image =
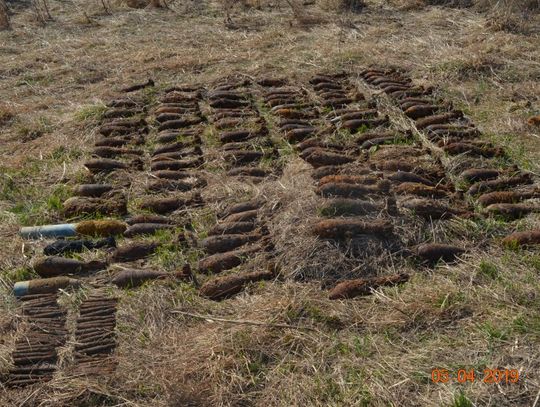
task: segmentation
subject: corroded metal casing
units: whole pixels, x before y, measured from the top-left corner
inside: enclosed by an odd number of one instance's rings
[[[60,289],[71,287],[76,287],[80,286],[80,282],[78,280],[66,277],[55,277],[51,278],[39,279],[18,282],[14,284],[14,295],[18,297],[26,295],[38,294],[53,293]]]

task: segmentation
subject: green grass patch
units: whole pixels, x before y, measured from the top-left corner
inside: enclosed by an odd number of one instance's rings
[[[208,234],[208,230],[217,222],[216,214],[209,208],[202,208],[194,211],[191,215],[191,226],[196,233],[199,239],[206,238]]]
[[[520,141],[519,137],[512,134],[490,134],[488,133],[483,136],[496,145],[504,147],[505,152],[505,156],[496,158],[495,163],[502,167],[507,167],[513,164],[517,164],[520,167],[525,170],[533,171],[538,168],[537,160],[535,156],[531,154],[530,146]]]
[[[46,158],[59,163],[70,162],[78,159],[83,156],[83,151],[78,148],[67,148],[64,146],[59,146],[46,156]]]
[[[499,273],[498,269],[496,265],[488,261],[484,260],[482,260],[479,265],[479,272],[481,275],[493,280],[498,278],[499,274]]]
[[[21,79],[16,82],[15,86],[47,86],[53,83],[53,73],[26,73]]]
[[[180,269],[186,263],[184,254],[182,250],[178,245],[173,243],[174,244],[163,245],[158,248],[155,253],[154,258],[155,262],[159,265],[159,267],[169,271]]]
[[[34,185],[28,185],[22,188],[15,188],[13,183],[8,181],[2,188],[2,196],[12,203],[11,207],[7,209],[7,212],[15,214],[20,224],[26,226],[47,223],[54,219],[56,214],[62,209],[63,202],[71,195],[68,187],[62,184],[55,186],[48,195],[44,195],[42,187]]]
[[[540,336],[540,316],[533,313],[532,315],[520,315],[513,319],[512,324],[512,329],[514,333],[532,335],[536,337]]]
[[[474,405],[466,395],[462,392],[458,393],[460,394],[455,395],[453,402],[448,406],[450,407],[474,407]]]
[[[486,322],[480,325],[480,330],[483,332],[490,342],[494,342],[508,339],[508,334],[507,330],[499,327],[490,322]]]
[[[98,121],[102,120],[104,114],[108,109],[106,105],[101,103],[97,104],[84,106],[77,110],[74,115],[75,120],[79,122]]]
[[[24,142],[32,141],[45,135],[53,130],[52,124],[48,118],[40,115],[37,119],[30,122],[20,122],[16,124],[15,129],[15,133],[17,140]]]
[[[19,268],[4,270],[3,274],[5,278],[13,282],[25,281],[29,280],[40,277],[30,268],[28,267],[19,267]]]

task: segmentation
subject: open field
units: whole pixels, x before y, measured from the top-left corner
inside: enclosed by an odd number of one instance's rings
[[[10,4],[12,30],[0,32],[0,297],[0,406],[540,406],[540,247],[502,243],[514,231],[540,230],[540,127],[527,119],[540,114],[540,17],[533,12],[509,14],[399,2],[370,2],[358,13],[339,12],[328,0],[291,10],[287,2],[261,2],[261,8],[233,5],[227,24],[219,2],[175,1],[169,9],[130,9],[114,2],[109,15],[98,5],[50,1],[52,20],[40,25],[27,3]],[[139,235],[133,226],[115,239],[118,246],[67,254],[74,262],[53,268],[78,279],[83,286],[23,302],[13,297],[13,283],[51,274],[41,261],[44,247],[53,240],[23,240],[18,234],[20,227],[108,218],[152,225],[151,233]],[[27,366],[29,347],[38,337],[54,344],[43,382],[17,387],[12,383],[27,376],[12,365]],[[428,115],[460,111],[466,116],[448,119],[460,128],[430,128],[403,105],[403,91],[417,90]],[[482,205],[486,193],[503,189],[524,205],[505,214],[501,207]],[[475,381],[433,383],[432,369],[475,371]],[[477,184],[462,174],[469,168],[494,168],[497,173],[480,177],[517,181],[512,185]],[[163,273],[138,287],[122,288],[121,273],[135,269]],[[484,369],[518,370],[520,380],[483,383]],[[112,185],[100,198],[73,199],[80,184]],[[444,256],[422,252],[422,244],[448,244],[461,251]],[[144,244],[149,253],[129,257],[124,250],[130,244]],[[368,279],[354,292],[335,285],[350,279]],[[151,79],[156,84],[129,93],[121,90]],[[104,204],[98,212],[76,206],[83,201]],[[418,196],[440,206],[428,210],[418,204]],[[106,155],[122,168],[103,170]],[[134,215],[165,215],[135,222]],[[416,178],[404,182],[397,169]],[[107,132],[111,120],[121,124]],[[231,209],[248,201],[249,208]],[[455,130],[459,140],[446,137]]]

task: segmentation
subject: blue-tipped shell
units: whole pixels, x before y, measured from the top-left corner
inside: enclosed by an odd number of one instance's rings
[[[21,237],[28,239],[37,239],[45,237],[63,237],[76,236],[77,234],[75,224],[62,224],[58,225],[47,225],[41,226],[25,227],[21,228],[20,233]]]
[[[25,295],[29,293],[28,292],[30,282],[28,281],[22,281],[20,282],[16,282],[14,285],[14,289],[13,287],[14,294],[16,297],[20,297]]]

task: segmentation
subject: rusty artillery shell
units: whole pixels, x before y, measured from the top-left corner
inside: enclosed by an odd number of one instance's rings
[[[114,215],[123,215],[127,214],[127,199],[121,194],[117,194],[117,196],[106,199],[91,197],[82,197],[74,196],[67,199],[63,204],[63,212],[64,216],[69,217],[92,214],[102,214],[111,216]]]
[[[458,214],[464,213],[444,205],[432,200],[420,198],[416,198],[405,201],[402,204],[403,207],[412,211],[417,215],[423,217],[427,219],[444,219],[452,217]]]
[[[129,165],[120,161],[111,159],[101,158],[103,159],[95,159],[85,162],[84,166],[93,173],[102,172],[112,171],[118,169],[128,169]]]
[[[215,235],[232,234],[239,234],[248,233],[253,231],[255,227],[255,224],[252,220],[247,222],[230,222],[220,223],[211,228],[208,233],[209,236]]]
[[[416,249],[416,254],[421,258],[426,261],[430,263],[434,263],[440,260],[443,260],[448,262],[456,259],[457,257],[465,252],[463,248],[452,245],[444,244],[439,244],[431,243],[429,244],[425,244],[419,245]]]
[[[174,227],[171,225],[160,223],[138,223],[131,226],[124,232],[124,236],[129,238],[140,235],[144,235],[153,234],[160,230],[169,230]]]
[[[167,217],[158,215],[146,214],[142,214],[140,215],[136,215],[126,220],[126,224],[131,225],[149,223],[158,224],[156,223],[163,224],[170,224],[171,220]]]
[[[87,221],[83,221],[76,224],[75,229],[77,233],[87,236],[106,237],[121,234],[126,230],[127,226],[125,223],[115,220],[91,220]]]
[[[349,216],[360,216],[380,212],[384,207],[371,202],[357,199],[338,198],[340,199],[332,199],[327,201],[323,206],[319,208],[319,215],[326,217]]]
[[[423,177],[413,173],[405,171],[399,171],[388,176],[388,179],[401,183],[410,182],[420,183],[429,186],[434,186],[434,183]]]
[[[409,280],[409,276],[406,274],[396,274],[398,275],[361,279],[357,279],[344,281],[336,285],[329,293],[329,299],[333,300],[342,299],[348,299],[363,295],[367,295],[371,293],[373,289],[376,289],[382,286],[391,286],[403,283]]]
[[[260,239],[262,235],[255,233],[250,235],[242,234],[216,235],[207,237],[201,241],[201,247],[205,249],[209,254],[221,253],[230,251],[235,249],[245,244],[254,242]]]
[[[306,161],[312,165],[316,168],[324,166],[333,165],[340,165],[352,162],[355,160],[355,157],[348,156],[340,154],[318,150],[306,157]]]
[[[112,261],[117,262],[127,262],[137,260],[148,256],[155,252],[158,247],[159,247],[159,243],[155,242],[137,242],[118,247],[112,255],[111,257]]]
[[[230,170],[227,173],[228,176],[243,176],[260,177],[264,177],[270,174],[271,173],[267,170],[261,168],[253,167],[238,167]]]
[[[104,194],[112,190],[113,186],[109,184],[82,184],[74,187],[74,195],[80,196],[95,197],[99,197]]]
[[[540,205],[532,205],[520,203],[498,203],[489,205],[485,210],[486,214],[498,216],[511,220],[521,218],[532,212],[540,212]]]
[[[259,213],[260,212],[256,209],[252,210],[249,210],[230,214],[230,215],[226,216],[222,221],[230,223],[239,222],[252,221],[256,219]]]
[[[214,254],[200,260],[198,264],[198,270],[203,273],[209,273],[207,272],[218,273],[231,269],[243,263],[248,257],[261,250],[261,247],[257,245],[238,249],[230,252]]]
[[[40,258],[34,261],[33,268],[41,277],[51,277],[69,274],[75,274],[83,272],[91,272],[105,269],[107,266],[107,262],[95,261],[87,262],[87,263],[73,259],[54,256]]]
[[[525,246],[536,245],[540,244],[540,230],[530,230],[532,231],[515,232],[505,237],[502,241],[503,245],[510,247],[519,246]]]
[[[140,204],[141,209],[145,209],[153,211],[156,213],[161,214],[169,213],[184,207],[198,206],[202,203],[202,199],[200,195],[195,194],[188,198],[173,197],[169,198],[149,198],[144,201]]]
[[[217,301],[231,296],[241,291],[247,283],[272,279],[274,276],[274,272],[266,271],[259,271],[241,274],[237,274],[221,277],[217,277],[206,282],[200,289],[200,294],[203,296]]]
[[[391,223],[386,221],[361,221],[354,219],[330,219],[320,221],[313,225],[312,230],[314,234],[321,238],[328,239],[335,239],[352,238],[361,235],[371,235],[388,236],[392,233],[393,227]]]
[[[55,293],[60,289],[64,289],[70,287],[76,287],[80,286],[80,281],[66,277],[54,277],[52,278],[38,279],[27,281],[17,282],[14,286],[14,293],[17,297],[30,294],[51,293]]]
[[[112,277],[114,278],[110,281],[117,286],[123,288],[130,288],[137,287],[143,284],[147,281],[158,279],[162,279],[166,278],[170,276],[168,273],[159,271],[147,270],[125,270]]]

